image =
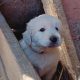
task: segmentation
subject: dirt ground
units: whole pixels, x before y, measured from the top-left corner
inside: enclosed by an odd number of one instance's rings
[[[67,18],[67,22],[68,21],[71,34],[73,40],[76,50],[79,60],[80,60],[80,0],[62,0],[63,7]]]

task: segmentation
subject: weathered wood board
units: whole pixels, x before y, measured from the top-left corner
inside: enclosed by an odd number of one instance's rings
[[[0,49],[0,55],[2,59],[3,63],[5,67],[6,73],[8,77],[9,80],[40,80],[37,74],[34,70],[32,66],[26,57],[24,56],[23,52],[20,47],[18,43],[18,42],[13,34],[10,29],[4,18],[0,12],[0,46],[1,44]]]
[[[8,80],[8,78],[5,71],[4,65],[3,65],[1,57],[0,58],[0,80]]]
[[[68,22],[66,18],[65,13],[63,9],[62,2],[61,0],[53,0],[54,3],[57,11],[57,13],[63,24],[63,29],[62,27],[63,31],[63,33],[62,31],[64,39],[67,51],[71,61],[72,67],[76,73],[78,77],[79,75],[80,77],[80,72],[79,68],[80,70],[79,66],[80,68],[80,64],[76,51],[76,49],[73,42],[70,31]]]

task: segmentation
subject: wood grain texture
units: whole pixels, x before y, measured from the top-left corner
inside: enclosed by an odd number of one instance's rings
[[[67,51],[71,60],[72,66],[75,71],[77,75],[77,77],[80,73],[79,69],[78,68],[80,65],[80,64],[76,51],[76,49],[73,42],[70,31],[68,22],[64,11],[63,8],[61,0],[53,0],[55,4],[55,5],[58,15],[62,22],[63,26],[62,30],[63,28],[62,32],[63,31],[62,33],[64,34],[62,34],[64,37],[65,44],[67,49]]]
[[[24,55],[22,50],[21,49],[19,44],[15,37],[11,31],[9,27],[1,13],[0,14],[0,46],[1,44],[0,49],[1,53],[0,54],[3,61],[3,63],[5,67],[6,72],[9,79],[10,80],[40,80],[37,74],[34,70],[31,64],[28,60]]]
[[[3,63],[2,64],[2,60],[0,56],[0,80],[9,80],[6,74]]]

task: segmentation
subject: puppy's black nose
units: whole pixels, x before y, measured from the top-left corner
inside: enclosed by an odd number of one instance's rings
[[[57,43],[57,39],[58,40],[56,36],[52,36],[51,35],[50,40],[52,43]]]

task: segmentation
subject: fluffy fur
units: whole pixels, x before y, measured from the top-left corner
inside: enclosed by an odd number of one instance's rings
[[[61,23],[59,19],[53,16],[47,15],[48,14],[45,14],[41,15],[32,19],[28,24],[27,22],[26,30],[23,34],[23,38],[20,42],[20,44],[23,49],[25,53],[25,54],[36,69],[39,74],[42,78],[44,75],[46,80],[50,80],[53,74],[55,73],[56,69],[59,59],[58,46],[60,46],[61,42],[61,38],[60,31]]]

